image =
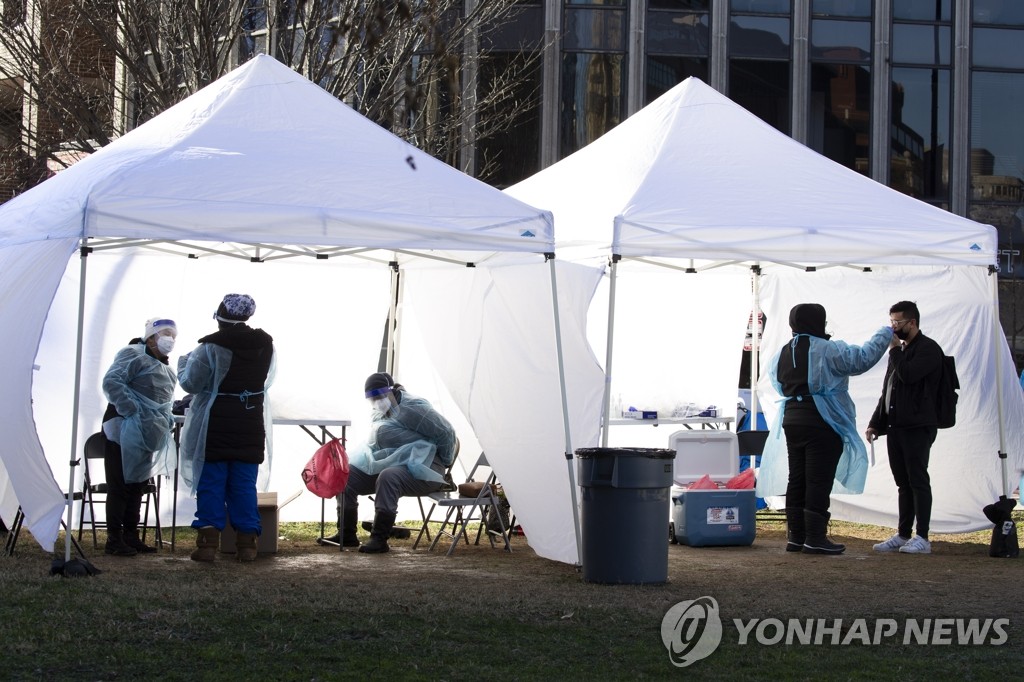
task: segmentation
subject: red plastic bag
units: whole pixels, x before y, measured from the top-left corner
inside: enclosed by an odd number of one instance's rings
[[[725,487],[728,489],[753,489],[755,486],[755,476],[752,468],[748,468],[732,478],[727,482]]]
[[[349,466],[347,454],[340,439],[332,439],[318,449],[308,462],[301,473],[302,479],[308,489],[316,495],[322,498],[333,498],[345,489],[349,476]]]
[[[716,490],[718,487],[716,483],[711,479],[709,475],[706,474],[697,480],[693,482],[688,486],[687,490]]]

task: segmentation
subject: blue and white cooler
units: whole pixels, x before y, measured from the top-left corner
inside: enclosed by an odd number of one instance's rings
[[[669,448],[675,450],[673,485],[671,490],[672,508],[670,523],[670,540],[691,546],[747,546],[753,543],[756,531],[755,515],[756,509],[754,489],[737,490],[724,488],[724,484],[739,473],[739,452],[736,434],[732,431],[703,429],[678,431],[670,436]],[[706,474],[720,486],[716,489],[687,490],[686,486],[700,479]]]

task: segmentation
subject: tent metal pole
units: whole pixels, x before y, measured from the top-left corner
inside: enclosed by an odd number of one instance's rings
[[[389,265],[391,269],[389,305],[387,328],[386,371],[394,377],[396,370],[396,363],[395,359],[397,342],[396,337],[400,273],[397,261],[391,261]]]
[[[751,329],[752,333],[751,350],[750,382],[751,386],[751,402],[748,423],[748,430],[757,430],[758,426],[758,390],[757,392],[759,353],[760,285],[761,265],[757,263],[751,267],[752,277],[752,296],[753,304],[751,316]],[[750,465],[751,469],[756,469],[755,462],[751,461]]]
[[[614,321],[617,273],[617,265],[620,259],[619,255],[613,255],[610,266],[609,279],[609,308],[607,326],[605,372],[605,382],[602,409],[601,447],[608,447],[610,421],[611,417],[611,400],[610,391],[611,387]]]
[[[560,387],[565,443],[565,456],[567,464],[571,498],[577,554],[577,565],[581,563],[582,553],[582,544],[576,481],[573,460],[573,453],[566,384],[558,299],[557,282],[554,254],[545,254],[549,264],[557,361]]]
[[[80,271],[79,306],[77,326],[77,340],[74,385],[73,390],[73,417],[71,431],[71,448],[69,464],[69,482],[66,493],[67,518],[65,532],[65,564],[71,560],[71,537],[73,526],[72,520],[76,473],[78,447],[77,440],[80,405],[80,388],[81,384],[84,326],[84,314],[87,266],[87,256],[91,250],[87,245],[87,238],[83,237],[80,249],[81,262]]]
[[[992,283],[993,305],[993,335],[996,375],[996,386],[999,426],[999,448],[998,455],[1001,465],[1001,495],[1008,498],[1010,494],[1005,429],[1005,421],[1003,395],[1003,375],[1002,364],[1003,356],[1002,352],[1005,341],[999,320],[998,279],[998,270],[993,266],[989,266],[989,275]]]

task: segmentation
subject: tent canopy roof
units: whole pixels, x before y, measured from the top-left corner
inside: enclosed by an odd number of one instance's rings
[[[76,237],[117,237],[145,240],[201,241],[442,251],[547,253],[554,250],[551,215],[497,193],[489,186],[453,169],[384,130],[300,75],[270,57],[261,55],[0,209],[0,246],[37,240]]]
[[[610,246],[613,253],[628,257],[661,257],[812,264],[961,264],[988,265],[996,263],[997,240],[995,228],[967,220],[898,192],[834,162],[790,138],[697,79],[689,78],[588,146],[509,189],[505,192],[555,213],[560,245]]]

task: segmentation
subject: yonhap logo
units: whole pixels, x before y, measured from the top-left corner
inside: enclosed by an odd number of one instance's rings
[[[661,629],[662,640],[669,653],[670,662],[677,667],[686,667],[697,661],[704,659],[716,650],[722,640],[722,625],[716,600],[709,596],[703,596],[694,600],[677,603],[668,610],[663,619]]]

